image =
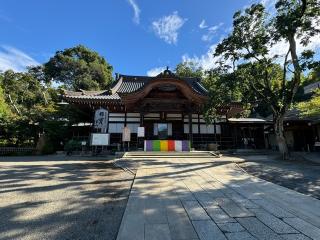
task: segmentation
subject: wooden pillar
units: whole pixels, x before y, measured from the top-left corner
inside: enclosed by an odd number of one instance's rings
[[[125,110],[125,116],[124,123],[124,127],[128,126],[127,125],[127,112]]]
[[[109,117],[110,113],[108,107],[107,110],[107,120],[106,133],[109,133],[109,120],[110,118]]]
[[[201,145],[202,143],[203,145],[202,136],[200,132],[201,129],[200,124],[200,115],[198,112],[198,139],[197,140],[199,144],[199,141]]]
[[[90,134],[95,132],[95,109],[92,110],[92,114],[91,121],[92,121],[91,132]]]
[[[235,143],[235,148],[238,148],[238,143],[237,132],[238,134],[237,127],[235,126],[233,126],[235,137],[234,135]]]
[[[142,112],[140,112],[140,126],[141,128],[144,124],[144,113]]]
[[[315,140],[319,141],[319,138],[317,125],[313,125],[313,130],[314,138],[314,142]]]
[[[193,145],[193,139],[192,124],[192,113],[193,112],[189,111],[188,116],[189,121],[188,119],[189,129],[189,136],[190,146],[192,149]]]
[[[138,137],[137,135],[137,148],[141,147],[142,149],[144,144],[143,143],[143,142],[145,138],[146,134],[146,128],[145,130],[145,134],[144,132],[145,136],[143,137]],[[141,110],[140,112],[140,127],[143,127],[144,123],[144,114]]]
[[[184,139],[185,133],[185,120],[184,122],[185,116],[185,112],[182,112],[181,115],[182,128],[182,132],[180,133],[179,138]]]
[[[301,134],[303,135],[303,148],[304,152],[308,152],[308,145],[306,139],[306,135],[305,134]],[[307,129],[304,130],[307,132]]]
[[[200,134],[200,114],[198,112],[198,134]]]
[[[214,132],[215,142],[217,145],[217,134],[216,131],[217,133],[216,128],[216,121],[214,118]]]

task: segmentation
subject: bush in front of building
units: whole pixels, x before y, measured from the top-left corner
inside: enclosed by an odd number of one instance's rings
[[[70,140],[65,144],[64,149],[67,155],[73,154],[72,153],[72,152],[77,151],[81,151],[82,149],[82,143],[81,141],[77,141],[77,140],[72,139]]]

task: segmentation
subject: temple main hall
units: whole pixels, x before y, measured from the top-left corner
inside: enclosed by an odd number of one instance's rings
[[[246,138],[247,143],[252,142],[256,148],[264,147],[263,122],[247,119],[233,118],[242,111],[241,104],[235,103],[224,107],[219,118],[209,124],[204,120],[203,111],[209,99],[207,90],[198,78],[180,78],[168,69],[164,71],[155,77],[141,76],[116,75],[116,80],[111,89],[103,91],[64,91],[64,98],[68,103],[79,106],[92,114],[92,122],[87,128],[87,132],[81,134],[89,138],[93,133],[108,134],[107,144],[100,143],[109,146],[115,146],[130,141],[130,148],[150,150],[176,150],[174,145],[181,150],[199,149],[206,150],[214,144],[221,149],[233,148],[234,146],[244,144],[243,139]]]

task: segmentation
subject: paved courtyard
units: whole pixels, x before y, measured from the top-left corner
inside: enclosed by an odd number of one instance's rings
[[[104,159],[69,157],[42,156],[44,157],[30,157],[0,158],[0,240],[7,240],[112,240],[116,238],[126,204],[133,178],[132,174],[115,167],[109,162]]]
[[[316,198],[320,200],[320,163],[315,163],[308,161],[297,160],[293,161],[285,161],[273,157],[265,156],[256,157],[258,156],[246,156],[246,161],[238,165],[250,174],[256,176],[260,178],[277,184],[291,189]],[[320,159],[320,153],[319,155],[319,161]]]
[[[240,240],[263,239],[268,240],[285,239],[289,240],[298,239],[320,239],[320,201],[311,197],[257,178],[247,174],[234,163],[241,159],[227,157],[217,158],[200,157],[196,158],[188,157],[184,158],[174,157],[170,158],[151,156],[147,159],[139,158],[131,158],[126,161],[139,166],[136,175],[118,235],[116,240],[202,240],[221,239]]]

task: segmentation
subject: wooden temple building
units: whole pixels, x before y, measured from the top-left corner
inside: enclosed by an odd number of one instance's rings
[[[237,104],[230,105],[221,110],[221,114],[220,118],[216,120],[214,124],[207,124],[202,116],[203,109],[208,100],[208,92],[198,78],[180,78],[168,69],[154,77],[138,76],[117,75],[116,81],[110,91],[65,91],[64,98],[69,104],[81,105],[81,107],[91,111],[93,116],[98,109],[106,109],[108,113],[107,125],[103,132],[110,133],[110,146],[121,144],[123,139],[123,129],[126,127],[130,129],[130,146],[142,148],[143,144],[138,137],[138,131],[139,127],[144,127],[144,136],[142,140],[189,140],[191,148],[200,149],[206,149],[211,144],[218,144],[221,149],[235,148],[235,145],[242,144],[242,130],[238,127],[243,123],[235,122],[229,122],[228,119],[235,116],[242,111],[241,105]],[[255,148],[264,148],[264,142],[260,143],[263,136],[263,124],[260,122],[253,122],[254,127],[250,126],[250,130],[246,129],[246,122],[243,129],[250,135],[250,137],[255,144]],[[89,136],[91,132],[97,131],[92,123],[88,128],[88,132],[83,134]]]

